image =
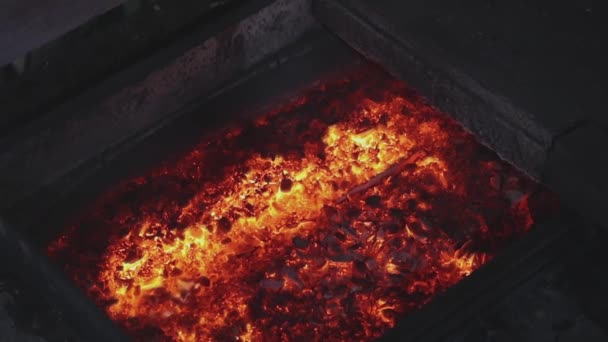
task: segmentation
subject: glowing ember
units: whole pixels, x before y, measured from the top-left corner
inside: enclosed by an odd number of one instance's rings
[[[428,302],[434,295],[461,280],[492,257],[502,247],[530,229],[533,223],[532,202],[539,196],[552,207],[552,197],[496,157],[453,122],[429,106],[400,83],[370,67],[311,90],[299,100],[218,137],[204,142],[175,164],[124,184],[105,196],[66,233],[50,245],[49,253],[66,266],[68,273],[115,320],[119,322],[139,341],[155,336],[177,341],[235,340],[369,340],[380,336],[396,319]]]

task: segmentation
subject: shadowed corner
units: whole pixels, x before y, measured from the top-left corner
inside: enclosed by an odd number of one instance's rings
[[[82,295],[66,278],[62,276],[62,272],[52,265],[26,241],[20,235],[13,227],[0,219],[0,257],[4,260],[11,260],[3,264],[4,271],[14,276],[17,283],[28,284],[23,288],[29,288],[34,298],[44,301],[61,312],[63,316],[77,332],[79,338],[88,341],[127,341],[126,337],[102,314],[92,306]],[[22,332],[10,330],[9,333],[15,333],[17,337],[27,337],[27,335],[22,336]],[[23,303],[28,301],[19,301]]]

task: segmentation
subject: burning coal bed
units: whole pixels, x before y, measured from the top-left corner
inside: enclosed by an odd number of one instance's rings
[[[121,184],[103,196],[48,247],[48,253],[63,266],[72,279],[136,340],[191,341],[243,340],[248,341],[344,341],[377,339],[400,319],[473,272],[502,249],[531,230],[536,219],[558,209],[554,196],[501,160],[450,119],[427,104],[409,88],[375,68],[366,66],[304,92],[298,100],[277,108],[258,119],[228,129],[202,142],[178,161]]]

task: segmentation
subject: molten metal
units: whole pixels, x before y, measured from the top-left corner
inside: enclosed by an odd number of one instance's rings
[[[172,341],[243,340],[248,341],[297,340],[370,340],[378,337],[401,316],[427,303],[435,295],[458,282],[494,256],[498,250],[529,230],[533,226],[532,200],[545,192],[475,141],[472,136],[424,102],[403,85],[375,69],[366,67],[340,80],[328,82],[307,92],[298,100],[260,118],[205,141],[175,163],[121,185],[97,202],[72,228],[49,246],[49,253],[66,266],[69,275],[116,321],[123,325],[137,340],[147,340],[153,336]]]

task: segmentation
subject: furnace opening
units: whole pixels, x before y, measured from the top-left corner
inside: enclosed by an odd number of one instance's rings
[[[237,340],[251,341],[292,340],[374,340],[401,319],[482,266],[501,250],[533,228],[536,219],[557,209],[557,198],[484,147],[447,116],[433,108],[407,86],[374,67],[364,66],[309,89],[294,101],[241,125],[230,127],[194,147],[176,163],[169,164],[112,188],[47,247],[49,253],[87,294],[137,340],[159,339],[170,341]]]

